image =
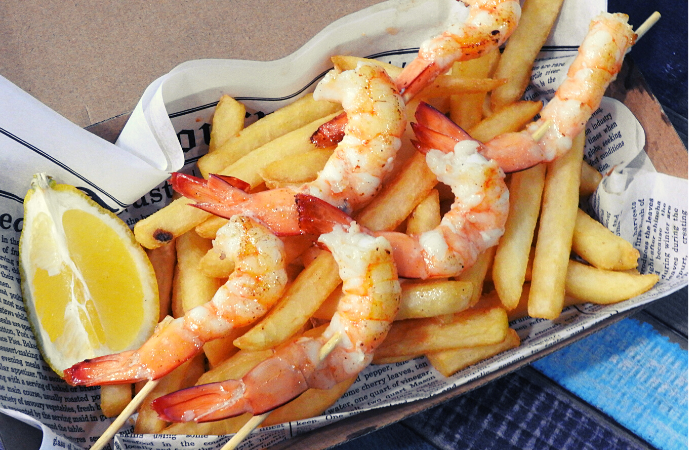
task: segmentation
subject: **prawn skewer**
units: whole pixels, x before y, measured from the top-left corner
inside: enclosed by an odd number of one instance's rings
[[[91,385],[114,384],[158,379],[167,374],[198,353],[205,342],[226,336],[235,328],[250,324],[266,313],[282,294],[287,283],[286,262],[283,242],[266,227],[254,219],[243,216],[235,216],[217,232],[213,250],[235,263],[235,268],[228,280],[216,293],[211,301],[190,310],[183,316],[159,327],[151,338],[138,349],[86,360],[76,364],[64,372],[66,381],[73,385]],[[214,177],[213,184],[218,182]]]
[[[505,43],[517,26],[520,18],[521,10],[519,1],[510,0],[461,0],[469,9],[468,17],[464,23],[453,25],[440,35],[425,41],[421,45],[417,57],[406,66],[396,80],[397,87],[406,104],[439,76],[449,71],[456,61],[475,59]],[[329,147],[342,139],[347,119],[342,114],[320,127],[311,138],[318,147]]]
[[[480,152],[487,157],[498,161],[504,171],[509,172],[525,169],[541,162],[550,162],[569,151],[574,137],[583,131],[592,114],[599,106],[605,91],[618,74],[627,51],[634,43],[637,37],[627,22],[628,18],[625,14],[602,13],[592,20],[586,37],[579,48],[577,56],[569,68],[566,78],[556,91],[555,95],[541,111],[539,120],[531,123],[523,131],[516,133],[506,133],[483,144]],[[548,120],[552,124],[539,142],[533,139],[531,133],[542,126]]]
[[[342,381],[355,376],[371,362],[374,351],[385,338],[399,306],[400,288],[390,246],[386,239],[362,233],[356,223],[348,225],[335,225],[332,231],[321,235],[318,241],[330,250],[339,265],[344,295],[328,327],[320,338],[301,337],[277,348],[274,355],[254,368],[241,379],[201,385],[175,392],[154,400],[152,406],[162,419],[173,422],[191,421],[202,422],[218,420],[249,412],[255,415],[260,415],[292,400],[309,388],[327,389]],[[335,334],[340,334],[339,343],[321,362],[320,350]]]
[[[427,164],[438,180],[450,186],[456,197],[449,212],[444,215],[440,223],[435,229],[416,235],[408,235],[399,232],[379,231],[373,234],[385,237],[391,243],[399,276],[407,278],[428,278],[456,276],[475,263],[477,256],[488,248],[497,244],[504,231],[509,208],[509,193],[504,180],[505,175],[496,162],[486,158],[477,152],[481,144],[444,116],[440,115],[441,121],[435,121],[436,131],[420,125],[414,144],[418,150],[425,154]],[[300,210],[300,226],[305,232],[332,223],[350,223],[352,219],[344,213],[317,199],[299,195],[296,200]],[[416,119],[421,120],[426,114],[434,120],[432,109],[420,113],[420,107]]]
[[[194,206],[223,217],[239,214],[252,216],[263,222],[278,235],[289,235],[300,234],[294,195],[301,192],[319,197],[349,213],[367,204],[379,190],[383,179],[392,169],[395,157],[401,144],[401,138],[406,126],[403,101],[393,81],[380,66],[372,64],[361,64],[355,70],[342,72],[330,71],[319,84],[314,93],[315,98],[341,102],[348,116],[347,133],[336,149],[317,179],[298,188],[281,188],[249,194],[240,189],[230,188],[228,193],[221,193],[215,201],[208,203],[206,198]],[[198,183],[195,178],[179,174],[173,174],[173,185],[176,190],[189,198],[198,199]]]

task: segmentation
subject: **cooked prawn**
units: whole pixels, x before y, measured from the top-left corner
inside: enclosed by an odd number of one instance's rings
[[[251,194],[232,188],[227,194],[222,193],[213,203],[199,202],[197,206],[214,214],[226,217],[236,214],[244,214],[254,216],[266,224],[279,235],[299,234],[294,194],[301,192],[320,197],[347,212],[353,211],[367,204],[380,189],[382,181],[392,168],[406,125],[403,101],[393,81],[380,66],[372,64],[360,64],[355,70],[340,72],[332,70],[321,80],[314,93],[314,98],[341,102],[348,118],[347,133],[336,149],[317,179],[298,188],[280,188]],[[197,185],[192,178],[178,174],[173,174],[173,187],[189,198],[198,199]]]
[[[619,71],[628,48],[634,44],[636,36],[628,22],[628,15],[603,13],[592,20],[587,35],[579,48],[577,56],[569,68],[566,78],[556,91],[555,95],[541,111],[539,120],[532,123],[519,133],[507,133],[486,142],[479,151],[487,157],[498,161],[500,166],[507,172],[521,170],[542,162],[549,162],[566,153],[571,147],[573,138],[581,132],[594,111],[598,108],[604,93]],[[536,141],[531,135],[547,121],[552,124],[541,139]]]
[[[223,258],[235,262],[235,268],[226,283],[219,288],[211,301],[188,311],[184,316],[173,320],[156,330],[155,334],[139,349],[87,360],[76,364],[64,372],[65,378],[70,384],[91,385],[113,384],[158,379],[199,353],[204,343],[228,335],[234,328],[248,325],[266,313],[282,294],[287,283],[287,278],[284,247],[283,242],[265,226],[252,218],[241,216],[232,216],[228,223],[219,229],[213,244],[213,250]]]
[[[427,278],[456,276],[475,263],[477,256],[488,248],[496,245],[503,233],[509,208],[509,193],[504,180],[505,174],[495,161],[486,158],[478,153],[481,144],[440,113],[423,103],[415,116],[420,122],[427,116],[438,130],[433,130],[422,124],[415,125],[417,141],[413,143],[417,149],[426,155],[426,162],[438,180],[451,187],[455,198],[450,210],[442,218],[440,223],[435,229],[416,235],[409,235],[398,232],[379,231],[374,234],[387,238],[392,246],[399,276],[409,278]],[[297,203],[300,209],[300,225],[303,231],[329,223],[349,223],[352,219],[341,211],[312,198],[298,196]],[[441,115],[436,117],[432,111]]]
[[[386,239],[361,233],[357,224],[336,225],[332,231],[320,236],[319,241],[329,249],[338,263],[343,284],[343,297],[328,327],[320,338],[300,337],[276,349],[274,355],[254,368],[241,379],[201,385],[173,393],[156,399],[152,405],[162,419],[175,422],[190,421],[202,422],[218,420],[248,412],[258,415],[273,409],[293,399],[309,388],[327,389],[342,381],[355,376],[371,362],[374,351],[385,338],[399,306],[400,288],[390,246]],[[340,335],[339,344],[320,362],[319,353],[321,348],[331,337]]]
[[[441,34],[422,43],[416,58],[407,65],[396,80],[396,84],[406,104],[439,76],[449,71],[455,62],[478,58],[505,43],[517,26],[520,18],[521,10],[519,1],[511,0],[461,0],[469,9],[466,21],[451,26]],[[328,147],[342,139],[346,119],[342,114],[320,127],[311,139],[318,147]]]

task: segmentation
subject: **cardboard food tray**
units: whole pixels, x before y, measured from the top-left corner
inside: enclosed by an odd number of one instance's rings
[[[312,432],[299,435],[271,448],[276,449],[296,448],[319,449],[336,445],[372,432],[447,401],[486,384],[587,336],[639,311],[643,306],[613,316],[569,338],[555,344],[536,354],[468,383],[436,396],[400,405],[381,408],[359,414],[320,428]],[[688,152],[658,102],[649,89],[633,60],[628,58],[615,82],[609,88],[605,95],[618,99],[626,105],[640,122],[646,133],[646,151],[658,171],[681,178],[687,178],[688,170]],[[110,141],[114,141],[128,119],[128,115],[124,115],[87,127],[88,130]]]

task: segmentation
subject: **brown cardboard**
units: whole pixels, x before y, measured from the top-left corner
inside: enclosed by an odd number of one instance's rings
[[[224,2],[193,1],[113,2],[64,2],[60,0],[8,0],[3,3],[3,20],[0,24],[0,74],[72,121],[113,142],[146,87],[154,80],[181,62],[202,58],[226,58],[271,60],[283,57],[297,49],[328,24],[345,15],[379,2],[378,0],[309,2],[301,0],[282,2],[243,0]],[[608,94],[624,102],[638,118],[646,132],[647,150],[658,170],[687,179],[688,165],[687,151],[633,63],[627,63]],[[325,448],[365,434],[462,394],[544,356],[540,354],[494,374],[436,397],[417,402],[364,413],[280,444],[274,448]],[[548,349],[548,353],[635,312],[631,311],[602,323],[569,341]]]
[[[203,58],[223,58],[261,60],[275,60],[292,53],[329,24],[343,16],[380,2],[375,0],[309,2],[302,0],[275,2],[268,0],[232,0],[226,1],[186,0],[134,2],[35,0],[7,0],[2,2],[2,19],[0,23],[0,74],[73,122],[83,127],[132,111],[141,96],[150,83],[184,61]]]

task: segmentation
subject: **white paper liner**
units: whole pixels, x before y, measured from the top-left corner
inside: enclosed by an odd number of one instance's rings
[[[626,107],[616,100],[605,99],[587,127],[586,159],[601,171],[615,169],[594,196],[591,208],[606,225],[635,244],[643,253],[639,268],[644,272],[655,271],[663,278],[654,289],[634,299],[611,306],[583,305],[567,308],[558,320],[521,319],[510,324],[522,338],[522,346],[481,362],[445,379],[423,358],[397,364],[367,367],[349,391],[321,417],[256,430],[240,448],[267,447],[290,437],[376,407],[402,403],[439,394],[535,355],[617,314],[662,297],[687,285],[687,181],[657,173],[644,151],[644,131]],[[330,25],[296,52],[283,59],[270,62],[225,60],[201,60],[184,63],[154,82],[147,90],[116,144],[160,172],[160,178],[141,188],[121,216],[131,225],[166,204],[173,194],[162,175],[171,169],[197,173],[195,161],[206,152],[207,129],[215,104],[225,92],[244,102],[252,119],[269,113],[313,90],[314,85],[331,66],[329,57],[338,53],[372,57],[399,65],[412,60],[421,41],[442,31],[452,20],[463,18],[466,10],[455,0],[389,1],[348,16]],[[20,232],[2,232],[4,253],[0,255],[0,269],[2,273],[0,314],[5,340],[0,349],[0,380],[20,392],[0,392],[0,405],[39,419],[52,439],[71,440],[86,448],[105,430],[111,421],[100,414],[98,388],[69,387],[50,371],[37,351],[22,308],[16,260],[16,246]],[[528,98],[546,99],[556,88],[574,55],[572,47],[578,45],[587,30],[588,20],[606,8],[605,2],[569,2],[565,4],[556,29],[536,65]],[[190,446],[201,449],[219,449],[230,438],[120,434],[114,441],[115,449],[159,449]],[[13,206],[14,219],[22,216],[16,205],[18,198],[6,198]],[[130,422],[124,430],[132,430]]]

